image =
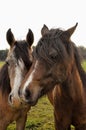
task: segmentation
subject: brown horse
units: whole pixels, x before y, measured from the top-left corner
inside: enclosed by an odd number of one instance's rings
[[[26,38],[26,40],[16,41],[12,32],[11,33],[11,29],[9,29],[6,36],[7,38],[7,40],[10,46],[10,49],[7,57],[6,62],[2,68],[1,67],[0,74],[0,130],[6,130],[8,125],[14,121],[16,121],[16,130],[23,130],[25,129],[25,125],[27,117],[27,111],[30,110],[30,105],[22,105],[22,103],[20,107],[20,102],[18,100],[18,89],[20,85],[20,84],[24,77],[26,73],[27,73],[31,66],[32,62],[31,50],[31,46],[33,42],[34,38],[33,34],[31,30],[28,31]],[[14,108],[13,103],[15,103],[15,107]],[[9,99],[9,104],[8,102]]]
[[[65,130],[70,129],[70,125],[72,124],[74,125],[76,130],[86,130],[86,74],[83,69],[81,65],[80,57],[77,48],[74,43],[70,39],[77,26],[77,23],[75,26],[67,30],[55,29],[53,29],[49,30],[47,26],[44,26],[41,31],[42,35],[42,36],[33,52],[34,60],[29,72],[26,76],[20,88],[20,96],[24,102],[26,102],[32,105],[35,105],[40,97],[44,95],[44,94],[48,94],[48,96],[50,100],[54,107],[55,125],[56,130]]]

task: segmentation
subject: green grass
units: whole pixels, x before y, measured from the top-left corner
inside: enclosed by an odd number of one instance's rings
[[[0,68],[4,65],[4,64],[5,63],[0,61]]]
[[[54,121],[53,112],[53,108],[50,103],[47,97],[45,96],[40,99],[39,100],[39,101],[36,106],[32,107],[30,111],[28,112],[28,116],[26,124],[26,129],[24,130],[55,130],[54,127]],[[7,130],[15,130],[15,122],[11,123],[13,124],[10,124]]]
[[[40,99],[38,103],[34,108],[33,106],[30,112],[29,110],[28,117],[26,125],[26,128],[29,128],[30,130],[34,130],[32,129],[37,130],[46,130],[44,129],[49,130],[54,130],[53,127],[54,129],[54,125],[53,112],[53,108],[47,98],[48,97],[44,97]]]
[[[45,96],[40,99],[39,100],[39,101],[36,106],[32,107],[30,111],[28,112],[28,116],[26,124],[26,129],[24,130],[55,130],[54,125],[53,109],[53,108],[48,99],[47,96]],[[15,130],[15,122],[11,123],[13,124],[10,124],[7,130]],[[85,60],[82,64],[83,67],[86,71],[86,62]],[[2,61],[0,64],[0,68],[3,64],[3,63]],[[72,129],[73,130],[74,130],[74,127],[72,126],[71,125]]]

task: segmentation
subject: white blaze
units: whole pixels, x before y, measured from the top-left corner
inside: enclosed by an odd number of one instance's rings
[[[36,61],[34,69],[30,75],[27,80],[24,84],[23,90],[23,94],[24,94],[27,86],[29,86],[30,82],[31,83],[33,79],[33,74],[35,73],[37,65],[38,65],[38,61]]]
[[[14,97],[18,97],[18,91],[21,84],[21,82],[23,78],[23,73],[22,75],[23,71],[21,70],[24,70],[24,64],[22,60],[19,60],[17,65],[16,66],[15,71],[15,75],[13,87],[11,94],[12,92],[13,96]]]

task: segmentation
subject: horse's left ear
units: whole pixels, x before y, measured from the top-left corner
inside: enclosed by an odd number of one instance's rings
[[[34,41],[34,35],[31,29],[30,28],[26,36],[26,40],[30,47],[33,43]]]
[[[71,36],[74,32],[78,24],[77,22],[76,25],[72,27],[65,31],[64,30],[64,34],[68,37],[69,40]]]

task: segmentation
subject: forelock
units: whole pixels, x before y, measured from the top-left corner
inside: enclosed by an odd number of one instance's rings
[[[29,53],[28,50],[29,52],[29,47],[26,41],[18,41],[20,42],[16,42],[15,45],[14,53],[16,60],[17,58],[17,64],[18,62],[21,58],[24,63],[26,67],[26,68],[30,68],[28,67],[31,66],[32,62],[31,62]]]
[[[54,30],[56,29],[52,29],[48,32],[50,33],[48,33],[41,38],[38,43],[34,51],[34,56],[35,54],[36,58],[40,58],[40,60],[44,60],[48,63],[50,64],[55,63],[56,63],[56,61],[60,60],[58,59],[63,59],[64,61],[64,57],[67,58],[67,54],[64,44],[63,44],[61,39],[60,38],[61,34],[62,36],[63,31],[59,29]],[[57,52],[56,58],[55,56],[54,58],[49,55],[49,52],[51,48],[55,49]]]

